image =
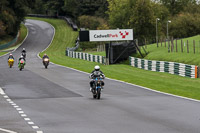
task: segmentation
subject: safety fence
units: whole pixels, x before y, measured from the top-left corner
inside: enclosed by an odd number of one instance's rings
[[[175,74],[180,76],[193,78],[197,78],[198,74],[198,66],[193,65],[189,65],[180,63],[173,62],[161,61],[155,61],[142,59],[133,57],[129,57],[130,65],[134,67],[140,68],[146,70],[161,72],[166,72],[171,74]]]
[[[106,62],[106,58],[104,56],[94,55],[88,53],[76,52],[67,50],[66,52],[66,56],[70,56],[69,57],[81,59],[93,62],[97,62],[103,64],[107,63]]]
[[[11,46],[12,45],[13,45],[17,42],[19,35],[18,33],[17,36],[11,41],[5,44],[1,44],[0,46],[0,50],[5,49]]]

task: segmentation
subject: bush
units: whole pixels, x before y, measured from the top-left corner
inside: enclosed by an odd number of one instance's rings
[[[87,28],[91,30],[101,29],[103,28],[108,29],[107,23],[103,18],[92,16],[82,15],[84,16],[80,16],[78,19],[80,27]]]
[[[173,17],[172,22],[169,26],[170,27],[169,31],[171,31],[170,34],[171,35],[175,38],[181,38],[188,37],[196,35],[200,33],[200,14],[194,14],[187,13],[183,14],[179,14],[178,16]]]

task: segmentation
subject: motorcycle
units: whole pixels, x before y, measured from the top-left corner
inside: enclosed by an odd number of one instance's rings
[[[95,99],[100,99],[101,95],[101,92],[103,80],[101,77],[96,77],[94,80],[93,88],[92,91],[94,100]]]
[[[11,69],[14,63],[14,59],[13,58],[9,58],[8,63],[8,65]]]
[[[21,72],[22,68],[23,70],[25,65],[25,60],[23,59],[22,58],[19,62],[18,67]]]
[[[26,53],[24,52],[22,52],[22,56],[23,56],[25,60],[26,57]]]
[[[49,64],[49,59],[48,58],[44,58],[43,61],[43,65],[45,66],[46,70]]]

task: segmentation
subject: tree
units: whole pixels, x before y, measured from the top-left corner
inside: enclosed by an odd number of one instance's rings
[[[1,25],[5,28],[1,28],[1,30],[4,29],[4,33],[7,35],[10,35],[15,36],[17,33],[20,27],[20,23],[23,21],[25,16],[26,16],[27,6],[32,7],[33,4],[34,6],[34,1],[32,0],[19,0],[15,1],[11,0],[1,0],[0,5],[0,17]]]
[[[193,4],[197,3],[197,0],[160,0],[161,3],[167,7],[172,15],[173,16],[180,13],[180,12],[184,10],[184,7],[188,5],[189,4]]]
[[[130,25],[134,30],[134,35],[139,39],[144,40],[146,38],[152,38],[150,37],[155,36],[155,25],[156,15],[155,17],[154,12],[152,4],[150,0],[137,0],[135,5],[133,9],[132,7],[130,19]]]

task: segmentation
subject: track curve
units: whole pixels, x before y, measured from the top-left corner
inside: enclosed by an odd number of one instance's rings
[[[7,57],[5,56],[0,58],[0,85],[8,96],[12,100],[24,110],[34,123],[36,123],[44,133],[67,133],[65,132],[82,133],[128,133],[132,132],[139,133],[200,133],[200,103],[161,94],[143,89],[142,88],[106,79],[105,82],[105,88],[101,100],[93,100],[90,92],[89,91],[89,83],[88,74],[79,72],[52,64],[50,64],[49,69],[44,69],[40,59],[37,57],[37,53],[41,51],[47,47],[51,41],[54,32],[52,27],[47,23],[41,21],[31,20],[27,20],[26,25],[29,31],[29,35],[22,45],[12,54],[16,57],[19,57],[22,47],[25,47],[27,51],[27,64],[24,70],[20,72],[15,62],[14,68],[9,69],[7,65]],[[37,131],[29,126],[5,100],[0,94],[0,128],[11,129],[20,133],[31,133]]]

